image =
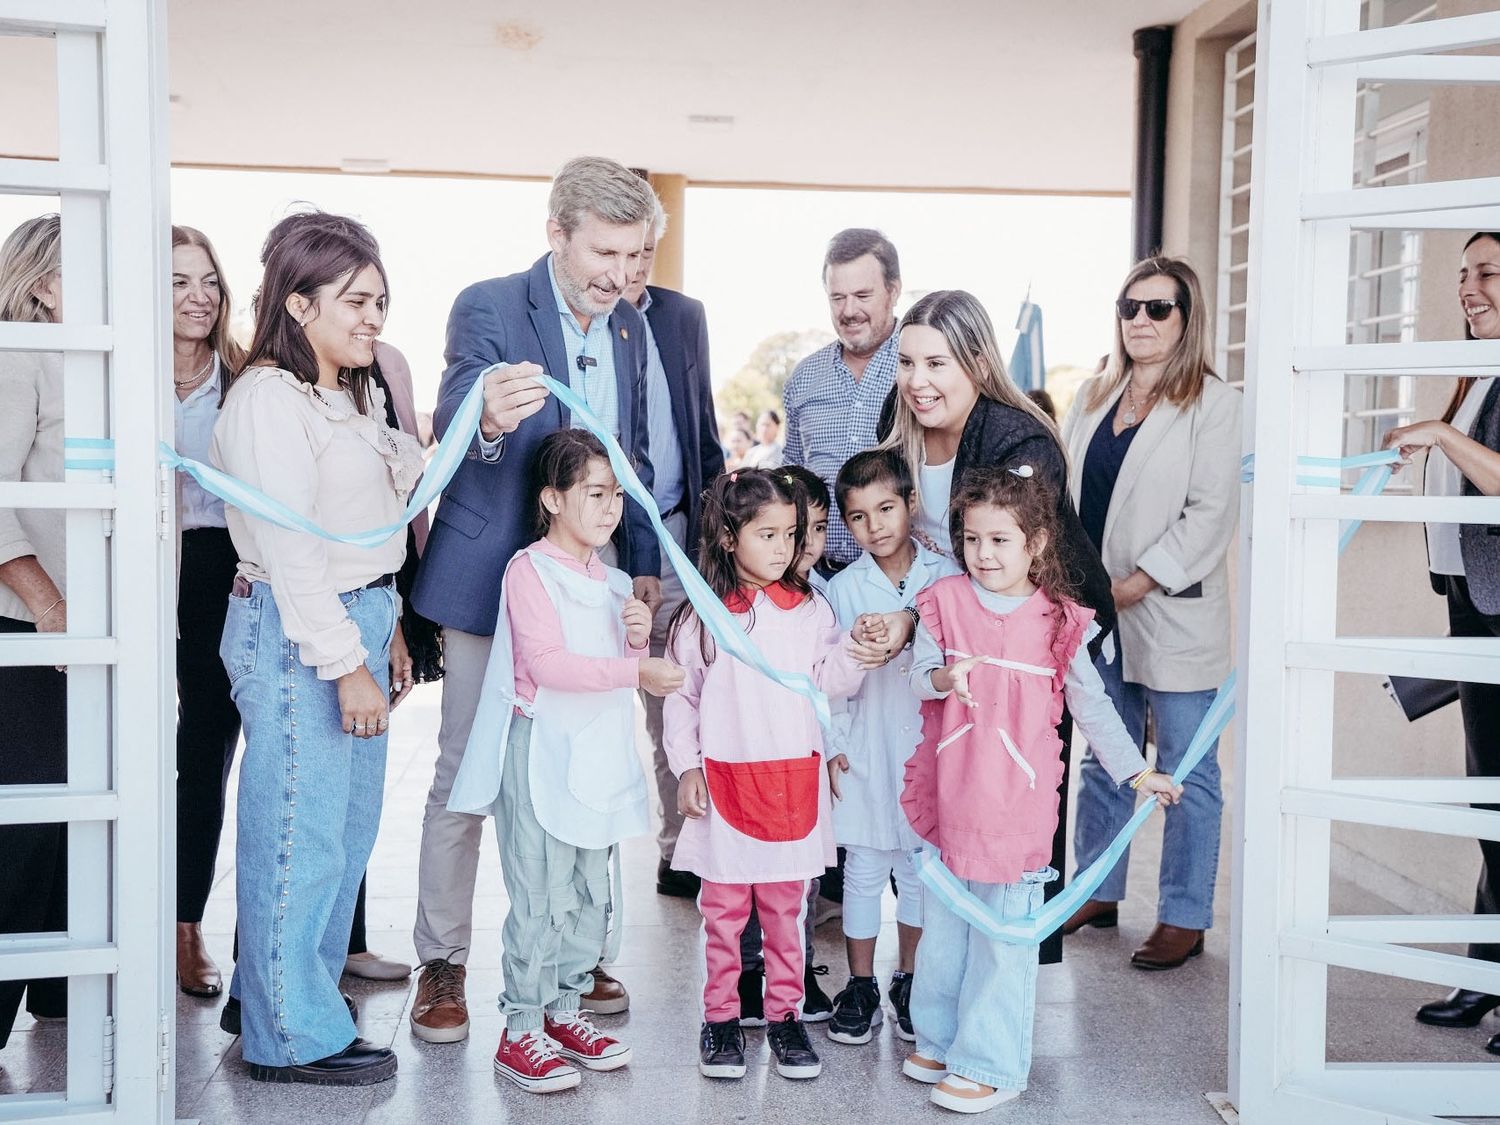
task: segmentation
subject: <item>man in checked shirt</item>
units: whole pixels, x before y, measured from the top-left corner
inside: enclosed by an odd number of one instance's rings
[[[824,258],[823,279],[837,340],[800,361],[787,382],[783,394],[786,428],[785,463],[805,466],[824,479],[832,494],[838,471],[850,456],[876,444],[876,428],[884,401],[894,385],[897,366],[897,337],[894,311],[901,292],[899,261],[895,246],[876,229],[850,228],[833,236]],[[823,570],[831,574],[858,558],[860,550],[839,517],[836,504],[830,512]]]

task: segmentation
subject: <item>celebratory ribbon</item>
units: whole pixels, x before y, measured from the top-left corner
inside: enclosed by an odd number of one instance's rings
[[[712,637],[717,647],[784,687],[808,700],[812,705],[819,724],[826,730],[833,728],[827,697],[806,674],[781,670],[771,665],[708,585],[665,527],[652,494],[641,482],[614,436],[598,419],[573,389],[544,374],[536,379],[572,413],[574,424],[586,429],[599,439],[605,448],[615,475],[625,492],[645,510],[656,533],[661,549],[676,573],[703,629]]]
[[[1118,862],[1159,803],[1154,798],[1142,804],[1102,854],[1057,895],[1033,913],[1020,918],[1002,919],[944,865],[936,851],[928,847],[911,852],[911,861],[919,878],[940,903],[992,940],[1018,945],[1038,945],[1059,928],[1088,900]],[[1340,471],[1363,467],[1364,471],[1352,492],[1357,495],[1373,495],[1381,492],[1389,481],[1400,454],[1389,450],[1343,458],[1298,457],[1300,468],[1336,470],[1328,475],[1298,475],[1297,483],[1307,486],[1341,486]],[[1232,671],[1217,693],[1171,779],[1179,786],[1204,757],[1230,723],[1235,711],[1236,673]],[[1340,555],[1347,549],[1361,521],[1344,521],[1339,543]],[[1253,454],[1242,459],[1242,481],[1253,481],[1254,465]]]

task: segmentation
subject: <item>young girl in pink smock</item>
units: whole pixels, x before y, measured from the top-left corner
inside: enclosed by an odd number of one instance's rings
[[[808,881],[836,861],[823,735],[810,702],[726,653],[719,653],[689,603],[675,614],[669,633],[669,656],[685,672],[685,683],[665,704],[665,750],[679,782],[678,804],[686,819],[671,866],[699,875],[707,976],[700,1044],[700,1073],[712,1078],[739,1078],[745,1074],[744,1040],[739,1021],[740,938],[753,901],[764,935],[768,1040],[782,1077],[815,1078],[821,1066],[802,1021],[804,974],[803,918]],[[783,671],[804,673],[832,698],[855,691],[864,673],[826,600],[813,594],[795,566],[808,532],[804,495],[785,471],[743,470],[718,477],[705,493],[698,568],[770,664]]]
[[[1054,546],[1060,542],[1056,495],[1025,466],[1009,469],[977,469],[966,474],[950,506],[950,535],[965,573],[940,579],[919,594],[910,684],[922,703],[922,740],[907,764],[902,805],[915,832],[940,850],[941,859],[971,894],[1001,919],[1025,917],[1041,905],[1045,884],[1058,876],[1050,864],[1063,765],[1057,728],[1065,702],[1078,728],[1113,780],[1175,804],[1182,789],[1147,766],[1106,693],[1085,646],[1096,630],[1092,611],[1071,600],[1066,566]],[[905,1075],[933,1086],[930,1101],[955,1112],[979,1113],[1016,1097],[1025,1089],[1030,1063],[1039,947],[995,941],[924,891],[924,926],[909,1009],[918,1047],[902,1064]]]

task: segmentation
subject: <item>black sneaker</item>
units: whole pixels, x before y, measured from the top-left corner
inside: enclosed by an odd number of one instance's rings
[[[896,1031],[899,1037],[908,1042],[914,1042],[916,1038],[910,1015],[910,1000],[913,978],[912,974],[898,971],[893,974],[889,987],[888,994],[896,1015]]]
[[[828,975],[829,970],[826,965],[814,965],[810,963],[806,967],[804,975],[804,998],[802,1008],[802,1018],[804,1022],[815,1023],[826,1021],[833,1015],[833,1003],[820,987],[817,977]]]
[[[834,1011],[827,1030],[828,1037],[836,1042],[852,1045],[866,1044],[871,1040],[874,1026],[879,1024],[883,1017],[877,980],[873,977],[851,977],[846,987],[837,994],[834,1000]]]
[[[742,970],[738,982],[738,990],[741,1012],[739,1022],[739,1027],[761,1028],[767,1026],[764,1014],[764,968]]]
[[[700,1073],[707,1077],[737,1079],[746,1074],[743,1033],[735,1020],[703,1023],[700,1034]]]
[[[795,1014],[788,1014],[781,1022],[772,1025],[767,1035],[768,1043],[776,1059],[776,1070],[781,1076],[793,1079],[817,1078],[821,1071],[821,1063],[810,1042],[804,1022],[796,1018]]]

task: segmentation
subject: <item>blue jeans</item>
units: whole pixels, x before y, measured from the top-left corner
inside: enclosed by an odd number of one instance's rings
[[[298,646],[287,639],[269,584],[256,582],[246,597],[231,597],[220,651],[244,725],[245,746],[238,789],[237,882],[239,956],[230,992],[242,1002],[243,1056],[249,1062],[278,1067],[306,1063],[343,1051],[357,1034],[337,987],[346,956],[356,894],[378,831],[387,747],[386,735],[358,739],[343,732],[336,682],[317,679],[316,670],[301,663]],[[389,691],[389,645],[396,622],[395,590],[383,586],[339,595],[369,654],[365,664],[381,689]]]
[[[1039,946],[1014,945],[990,939],[955,914],[923,886],[923,937],[918,947],[910,1006],[919,1054],[943,1062],[951,1073],[999,1089],[1025,1090],[1031,1062]],[[1022,918],[1041,906],[1045,884],[1058,876],[1052,868],[1026,873],[1020,883],[993,884],[964,880],[964,885],[1001,919]]]
[[[1186,777],[1180,804],[1167,808],[1159,880],[1158,922],[1189,929],[1211,929],[1223,802],[1216,741],[1198,766]],[[1214,691],[1162,692],[1122,680],[1123,656],[1117,653],[1114,663],[1095,662],[1106,689],[1132,738],[1144,751],[1147,708],[1155,718],[1156,768],[1168,773],[1176,769],[1216,695]],[[1100,855],[1132,816],[1138,794],[1116,784],[1090,750],[1082,761],[1074,841],[1076,862],[1081,871]],[[1129,855],[1128,850],[1092,897],[1094,901],[1117,902],[1125,898]]]

